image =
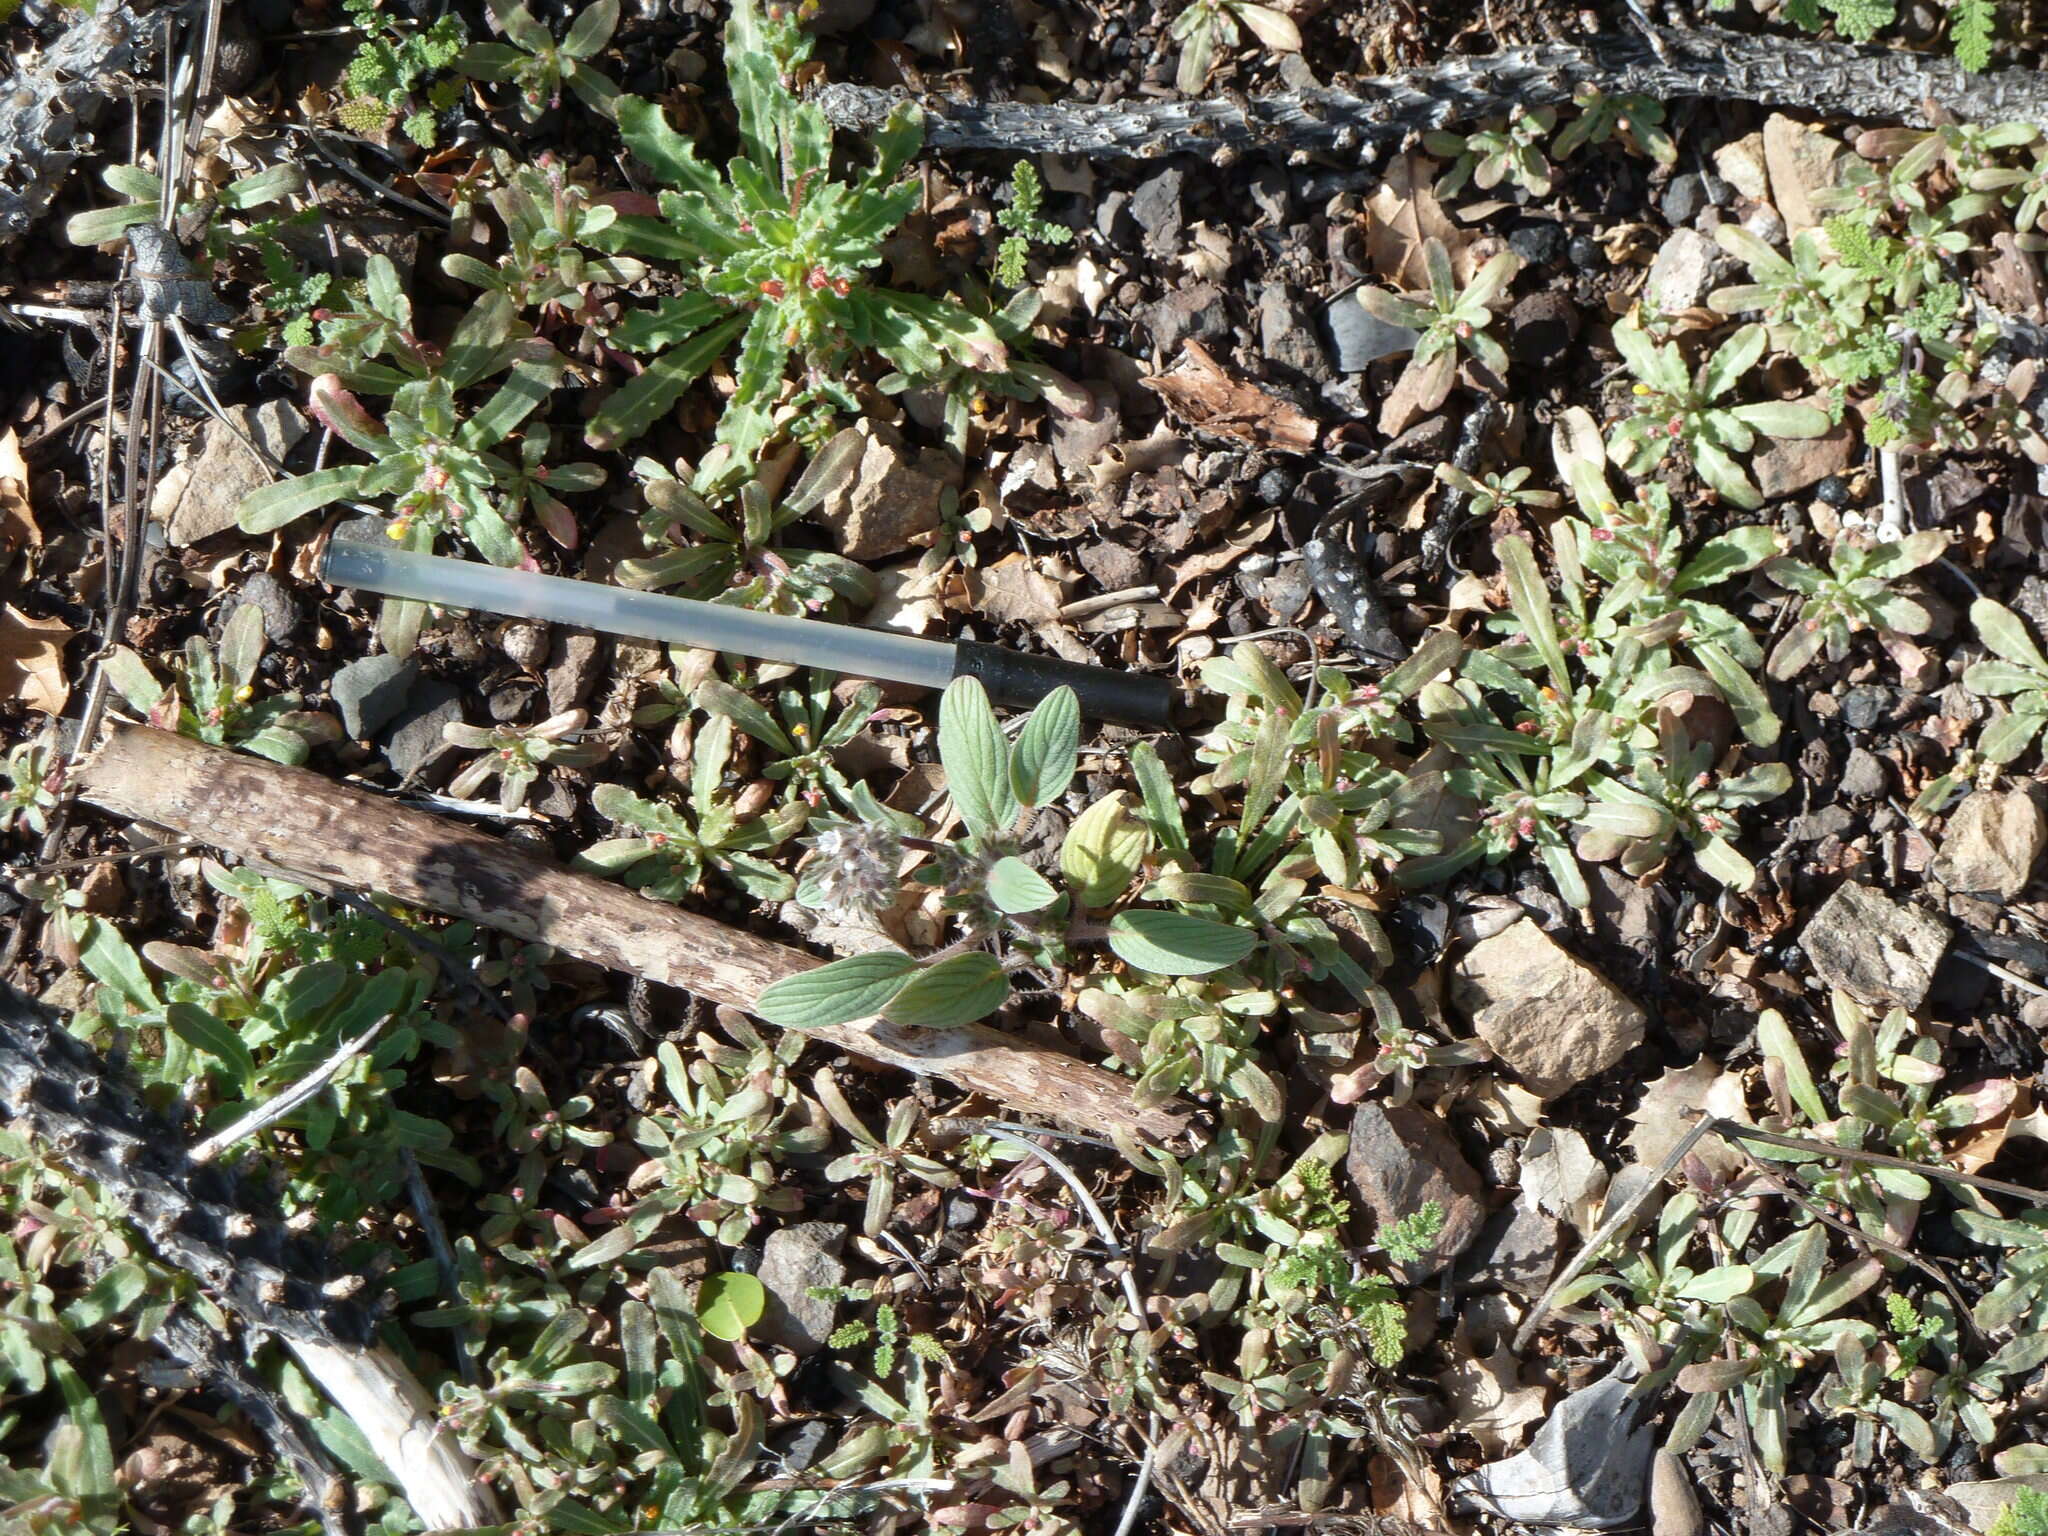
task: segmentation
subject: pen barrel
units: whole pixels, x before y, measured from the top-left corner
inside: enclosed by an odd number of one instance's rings
[[[954,675],[978,678],[994,703],[1015,708],[1028,708],[1062,685],[1073,689],[1083,716],[1156,729],[1169,726],[1173,693],[1170,680],[1161,676],[1076,663],[963,640],[955,648]]]
[[[329,543],[320,574],[329,584],[362,588],[389,596],[585,628],[931,688],[943,688],[955,673],[953,645],[884,631],[758,612],[738,607],[382,547],[367,542],[336,539]]]

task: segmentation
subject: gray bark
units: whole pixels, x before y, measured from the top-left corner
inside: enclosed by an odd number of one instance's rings
[[[1561,105],[1582,85],[1665,100],[1688,96],[1745,100],[1821,115],[1927,123],[1929,103],[1969,122],[2029,121],[2048,128],[2048,74],[2015,68],[1972,76],[1948,59],[1910,52],[1701,28],[1596,36],[1585,43],[1516,47],[1394,76],[1355,80],[1349,87],[1236,101],[1220,98],[1092,105],[926,100],[926,142],[933,148],[1155,158],[1173,153],[1263,148],[1336,151],[1371,161],[1416,133],[1506,114],[1513,106]],[[829,118],[841,127],[868,128],[882,122],[900,94],[835,83],[815,95]]]
[[[181,6],[167,5],[142,14],[123,0],[101,0],[95,15],[81,13],[59,40],[0,88],[0,248],[18,240],[45,214],[73,164],[94,151],[91,129],[110,100],[129,93],[124,79],[138,71],[162,44]]]

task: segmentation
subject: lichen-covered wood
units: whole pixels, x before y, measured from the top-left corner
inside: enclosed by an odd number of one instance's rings
[[[1661,30],[1594,37],[1583,43],[1516,47],[1395,75],[1354,81],[1348,87],[1235,101],[1224,97],[1104,104],[926,101],[926,137],[930,147],[1152,158],[1174,153],[1267,148],[1336,151],[1369,163],[1419,132],[1506,114],[1514,106],[1563,105],[1580,85],[1666,100],[1688,96],[1740,100],[1861,119],[1927,123],[1929,103],[1966,122],[2026,121],[2048,127],[2048,79],[2032,70],[2013,69],[1972,75],[1940,56],[1798,38],[1744,35],[1713,28]],[[830,119],[843,128],[877,126],[900,98],[896,93],[833,83],[815,97]]]

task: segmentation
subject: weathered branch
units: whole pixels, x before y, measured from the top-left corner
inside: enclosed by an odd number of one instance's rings
[[[2018,68],[1972,76],[1948,59],[1918,53],[1704,28],[1594,36],[1585,43],[1518,47],[1331,89],[1238,101],[1217,98],[1103,104],[925,101],[927,142],[935,149],[977,149],[1150,158],[1180,152],[1211,153],[1221,148],[1320,149],[1356,155],[1367,162],[1399,146],[1414,133],[1506,114],[1513,106],[1563,105],[1579,86],[1671,99],[1686,96],[1745,100],[1822,115],[1926,123],[1930,103],[1969,122],[2028,121],[2048,128],[2048,75]],[[835,83],[819,89],[816,99],[836,125],[851,128],[875,127],[901,98],[894,93]]]
[[[276,1336],[355,1424],[429,1530],[488,1525],[498,1518],[494,1498],[476,1479],[474,1466],[435,1415],[433,1402],[406,1364],[375,1340],[375,1312],[361,1299],[366,1277],[336,1268],[326,1244],[291,1234],[276,1217],[274,1199],[228,1170],[191,1161],[180,1128],[143,1104],[130,1087],[48,1011],[0,984],[0,1102],[9,1117],[74,1173],[90,1179],[116,1201],[161,1258],[192,1275],[251,1329]],[[335,1488],[330,1479],[307,1485],[323,1501]],[[172,1339],[194,1343],[188,1329]]]
[[[14,75],[0,92],[0,247],[19,239],[46,212],[72,166],[92,150],[90,130],[108,101],[131,94],[128,79],[163,41],[181,6],[167,5],[142,13],[123,0],[103,0],[92,13],[82,11],[58,41]]]
[[[819,963],[799,950],[638,895],[615,883],[565,870],[530,850],[320,776],[140,727],[121,724],[77,778],[83,799],[122,816],[162,824],[249,861],[326,888],[375,890],[420,907],[469,919],[602,965],[746,1009],[768,984]],[[1135,1106],[1128,1079],[982,1026],[931,1032],[875,1019],[808,1032],[826,1044],[914,1074],[938,1076],[1009,1106],[1098,1133],[1117,1126],[1140,1137],[1169,1138],[1182,1128],[1182,1115],[1170,1109]]]

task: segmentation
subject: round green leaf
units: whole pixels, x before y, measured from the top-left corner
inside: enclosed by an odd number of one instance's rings
[[[1160,975],[1202,975],[1236,963],[1248,956],[1256,944],[1256,934],[1247,929],[1162,910],[1136,909],[1117,914],[1109,924],[1110,949],[1129,965]]]
[[[751,1275],[734,1272],[723,1272],[709,1277],[700,1288],[697,1304],[698,1323],[705,1333],[724,1341],[736,1341],[764,1315],[767,1293],[760,1281]]]

